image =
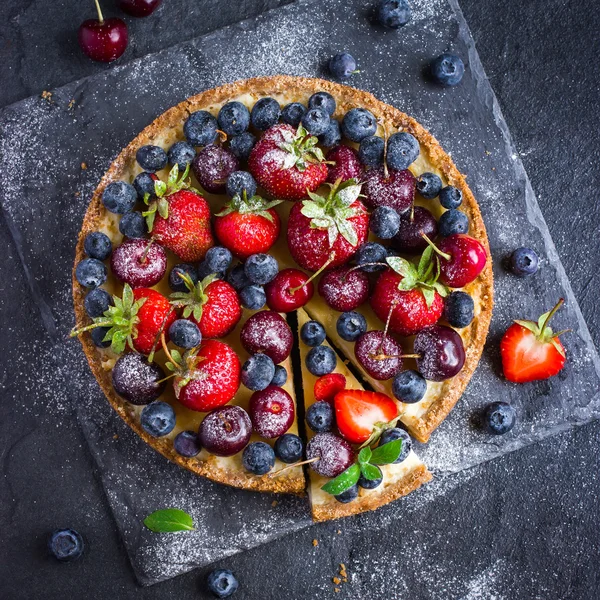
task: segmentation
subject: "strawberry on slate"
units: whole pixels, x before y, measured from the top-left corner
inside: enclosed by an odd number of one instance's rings
[[[328,184],[331,192],[325,197],[309,191],[309,199],[293,205],[289,216],[287,234],[289,251],[297,264],[306,269],[316,271],[324,267],[331,268],[345,263],[368,238],[369,216],[360,199],[361,185],[353,179],[342,183],[338,181],[333,185]]]
[[[298,200],[306,196],[307,191],[314,191],[326,180],[328,172],[322,151],[317,146],[318,141],[316,137],[312,136],[300,125],[297,130],[287,124],[277,124],[268,129],[254,147],[249,158],[249,169],[256,180],[272,197],[288,200]]]

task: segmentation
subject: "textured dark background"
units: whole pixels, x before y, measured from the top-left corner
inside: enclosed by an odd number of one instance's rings
[[[226,561],[243,583],[239,598],[311,598],[333,596],[331,580],[340,562],[347,564],[351,579],[337,598],[595,598],[600,594],[597,568],[600,483],[596,476],[600,427],[594,424],[566,433],[458,476],[447,493],[427,504],[423,510],[407,514],[410,525],[391,525],[385,534],[356,531],[342,524],[309,529]],[[465,0],[461,5],[564,264],[596,343],[600,341],[595,296],[600,251],[596,242],[599,143],[597,138],[599,70],[594,68],[600,9],[583,3],[505,1],[501,6]],[[41,442],[58,431],[39,431],[32,417],[30,431],[20,431],[1,459],[0,514],[10,526],[4,530],[0,547],[0,598],[108,597],[202,598],[203,573],[195,572],[145,590],[135,584],[77,424],[67,419],[56,425],[64,448],[50,450]],[[37,0],[26,4],[5,0],[0,7],[1,104],[6,104],[105,68],[86,62],[75,47],[75,25],[94,12],[79,3],[62,1],[49,6]],[[131,22],[135,43],[121,61],[160,49],[276,5],[276,1],[231,3],[190,0],[165,0],[165,6],[148,20]],[[84,532],[90,550],[79,564],[55,565],[44,556],[44,537],[50,529],[68,524]],[[15,311],[15,326],[3,334],[2,347],[7,361],[11,340],[19,340],[19,322],[39,320],[37,309],[2,301],[2,311]],[[6,247],[2,289],[16,295],[26,287],[14,249]],[[10,420],[20,409],[9,402],[11,389],[3,391],[2,419]],[[410,585],[410,571],[428,571],[427,585]],[[443,528],[440,513],[449,515]],[[316,536],[320,542],[316,549],[311,542]],[[435,520],[435,532],[427,525]]]

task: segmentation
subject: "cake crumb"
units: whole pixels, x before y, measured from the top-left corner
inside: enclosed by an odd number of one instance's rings
[[[315,548],[316,547],[319,545],[319,541],[317,539],[313,539],[312,544]]]
[[[338,577],[334,576],[332,579],[333,583],[337,585],[339,585],[341,583],[341,579]]]
[[[48,90],[43,90],[41,94],[41,98],[50,102],[52,100],[52,96],[53,96],[52,92],[46,91]]]
[[[114,440],[117,440],[119,436],[117,435],[119,434],[114,434],[113,437]]]
[[[274,509],[278,504],[278,501],[277,500],[273,500],[273,503],[272,501],[271,505]]]
[[[340,588],[336,587],[335,586],[334,591],[335,593],[339,593],[341,591]]]
[[[337,530],[337,534],[339,535],[343,532],[341,530]]]
[[[86,163],[87,162],[82,162],[81,164],[81,168],[82,170],[86,170],[88,167]]]
[[[72,109],[74,107],[75,103],[75,99],[73,97],[68,104],[68,109]]]

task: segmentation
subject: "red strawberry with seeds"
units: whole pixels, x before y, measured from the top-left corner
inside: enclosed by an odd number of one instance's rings
[[[314,388],[314,396],[316,401],[325,400],[333,406],[335,396],[340,392],[344,390],[346,386],[346,378],[341,373],[331,373],[320,377],[315,381]]]
[[[358,158],[358,154],[354,149],[344,145],[339,145],[328,151],[326,158],[328,163],[333,163],[328,165],[328,171],[327,182],[333,184],[338,180],[345,181],[352,179],[360,181],[363,175],[363,168]]]
[[[365,192],[366,196],[365,203],[371,208],[375,208],[379,206],[386,206],[393,209],[400,214],[406,212],[412,205],[414,201],[416,179],[409,170],[397,171],[382,166],[376,169],[370,169],[365,176]]]

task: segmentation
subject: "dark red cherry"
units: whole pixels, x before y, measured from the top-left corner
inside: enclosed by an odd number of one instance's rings
[[[233,405],[226,405],[209,412],[199,426],[198,437],[200,443],[208,452],[217,456],[232,456],[245,448],[250,440],[252,432],[252,423],[247,413],[241,407]]]
[[[414,341],[414,352],[421,357],[416,359],[418,369],[425,379],[432,381],[442,381],[453,377],[459,373],[465,363],[465,352],[462,340],[459,334],[450,327],[435,325],[423,330],[416,335]]]
[[[346,312],[354,310],[359,306],[368,300],[369,292],[369,281],[367,276],[361,269],[354,269],[348,266],[340,266],[325,273],[320,280],[318,288],[319,293],[330,307],[339,312]]]
[[[314,286],[308,275],[302,271],[294,268],[288,268],[279,272],[274,279],[265,286],[265,293],[268,306],[274,311],[287,313],[297,309],[305,305],[312,297],[314,293]]]
[[[476,279],[486,265],[487,254],[483,245],[477,240],[465,234],[455,234],[442,239],[437,246],[438,250],[447,256],[440,256],[440,282],[452,288],[461,288]]]
[[[270,385],[266,389],[256,392],[251,396],[249,404],[249,412],[254,431],[264,438],[271,439],[279,437],[288,431],[294,421],[295,411],[294,401],[288,393],[280,387]]]
[[[260,311],[251,316],[242,327],[240,334],[241,343],[248,353],[253,354],[260,352],[268,355],[276,365],[286,359],[290,354],[293,343],[293,334],[285,319],[275,311]]]
[[[123,283],[128,283],[132,288],[145,287],[151,287],[159,282],[165,274],[167,266],[167,257],[165,249],[157,243],[144,239],[127,239],[113,251],[111,258],[111,268],[116,278]]]
[[[402,348],[399,343],[389,335],[384,335],[384,331],[368,331],[361,335],[356,342],[354,349],[355,355],[358,361],[369,375],[375,379],[380,380],[389,380],[402,370]]]
[[[319,474],[325,477],[336,477],[349,467],[354,461],[355,455],[350,444],[338,436],[332,433],[317,433],[308,443],[306,449],[306,456],[308,460],[315,458],[319,458],[311,463],[311,468]]]
[[[400,171],[388,170],[387,177],[383,166],[376,169],[370,169],[365,176],[365,184],[362,192],[366,194],[365,204],[371,208],[375,208],[379,206],[386,206],[393,209],[400,214],[406,212],[413,204],[415,192],[415,178],[410,171],[406,170]]]
[[[427,248],[427,243],[421,234],[424,233],[428,238],[433,240],[437,236],[438,230],[437,221],[428,209],[418,206],[414,206],[414,215],[412,215],[410,210],[401,216],[399,230],[392,240],[392,245],[398,250],[412,254],[420,253]]]
[[[327,154],[326,159],[335,164],[329,164],[327,182],[334,184],[339,178],[343,181],[350,179],[362,180],[363,169],[358,157],[357,152],[353,149],[344,145],[340,145],[331,149]]]
[[[162,4],[162,0],[119,0],[118,3],[119,8],[131,16],[140,18],[148,16]]]
[[[122,20],[118,18],[114,18],[104,19],[99,5],[98,0],[96,0],[96,6],[98,13],[98,19],[89,19],[83,22],[79,27],[78,36],[79,45],[84,53],[93,60],[101,62],[110,62],[115,60],[123,54],[127,46],[128,38],[128,31],[126,23]]]

